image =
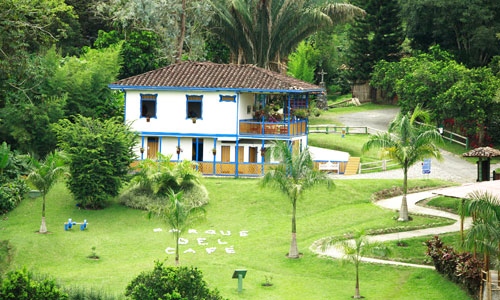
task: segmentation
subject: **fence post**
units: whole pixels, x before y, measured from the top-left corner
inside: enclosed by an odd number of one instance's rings
[[[467,150],[469,147],[469,139],[470,138],[466,137],[466,144],[465,149]]]
[[[349,134],[349,127],[346,127],[346,134]]]
[[[330,133],[329,132],[329,128],[327,124],[326,129],[326,134]]]
[[[358,174],[361,174],[362,170],[362,165],[360,162],[358,169]]]
[[[386,162],[385,158],[382,162],[382,167],[383,171],[386,171]]]
[[[368,134],[368,129],[369,128],[365,127],[365,134]]]

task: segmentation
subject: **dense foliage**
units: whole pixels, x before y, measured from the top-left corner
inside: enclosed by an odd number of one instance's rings
[[[115,30],[108,32],[100,30],[98,38],[94,43],[94,46],[98,49],[108,48],[110,46],[119,44],[123,40],[121,47],[120,54],[123,60],[123,65],[120,71],[119,78],[125,78],[153,70],[165,65],[166,61],[160,57],[162,57],[160,38],[155,32],[147,31],[132,31],[126,36]]]
[[[370,74],[375,63],[383,59],[389,61],[397,61],[400,56],[401,48],[404,38],[400,16],[400,8],[397,0],[371,0],[367,1],[353,1],[366,11],[366,16],[356,18],[349,32],[350,46],[347,54],[349,70],[349,77],[353,82],[358,81],[365,81],[370,78]]]
[[[127,287],[125,295],[134,300],[155,300],[159,299],[186,300],[216,300],[223,299],[217,290],[210,290],[206,283],[203,279],[202,274],[197,268],[177,267],[164,266],[162,262],[156,262],[153,270],[148,272],[143,272],[131,281]]]
[[[15,152],[10,150],[10,146],[3,142],[0,146],[0,214],[3,214],[13,209],[21,202],[28,190],[28,188],[21,176],[26,174],[28,172],[29,166],[27,157],[20,155]]]
[[[67,294],[57,287],[54,281],[49,279],[37,280],[34,279],[32,274],[25,269],[21,270],[15,271],[8,273],[1,283],[0,290],[0,299],[9,300],[30,300],[34,299],[55,300],[62,300],[69,299]]]
[[[432,258],[436,271],[446,276],[451,280],[462,285],[471,295],[478,295],[481,283],[481,269],[483,265],[482,261],[475,259],[469,252],[458,253],[450,246],[444,245],[437,235],[434,238],[425,242],[425,243],[428,248],[426,254],[427,255]]]
[[[134,159],[133,148],[137,141],[137,135],[133,132],[117,118],[102,121],[94,119],[78,116],[73,123],[68,120],[62,120],[54,126],[58,138],[59,146],[68,154],[71,177],[68,181],[68,186],[78,203],[85,208],[100,208],[104,206],[107,200],[111,197],[117,196],[123,180],[127,174],[130,165]]]
[[[315,73],[315,62],[317,55],[318,57],[317,51],[311,44],[303,41],[298,46],[295,52],[294,52],[289,56],[288,69],[288,75],[301,80],[312,83],[314,81]]]
[[[452,124],[456,130],[469,135],[478,134],[478,143],[483,145],[486,128],[494,127],[494,123],[498,121],[500,106],[497,95],[500,84],[500,80],[494,76],[490,69],[486,68],[469,69],[465,66],[456,62],[449,54],[438,47],[432,47],[429,53],[424,53],[403,59],[399,62],[391,62],[381,61],[375,66],[371,83],[374,86],[385,90],[391,98],[397,95],[403,112],[413,110],[418,104],[430,111],[432,119],[441,125],[447,120],[453,120]]]
[[[450,0],[444,1],[422,0],[401,0],[402,10],[402,16],[406,25],[406,31],[412,48],[418,50],[427,50],[430,46],[438,44],[448,51],[454,54],[458,61],[464,63],[469,67],[486,66],[494,55],[500,55],[500,42],[495,35],[500,32],[500,2],[485,0]]]

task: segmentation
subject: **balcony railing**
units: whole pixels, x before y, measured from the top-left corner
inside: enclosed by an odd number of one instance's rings
[[[286,122],[265,122],[254,120],[240,120],[240,135],[257,136],[298,136],[305,135],[307,131],[307,120],[291,120],[290,123]]]

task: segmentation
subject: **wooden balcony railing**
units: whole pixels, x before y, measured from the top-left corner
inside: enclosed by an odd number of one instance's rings
[[[296,136],[305,135],[307,131],[307,120],[290,121],[290,123],[286,122],[261,122],[254,120],[240,120],[240,135],[263,136],[261,135],[270,136]]]

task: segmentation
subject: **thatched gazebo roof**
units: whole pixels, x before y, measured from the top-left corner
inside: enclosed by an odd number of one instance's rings
[[[468,152],[463,154],[464,157],[487,157],[485,158],[494,157],[500,157],[500,150],[495,149],[490,147],[478,147],[480,148],[476,148]]]

